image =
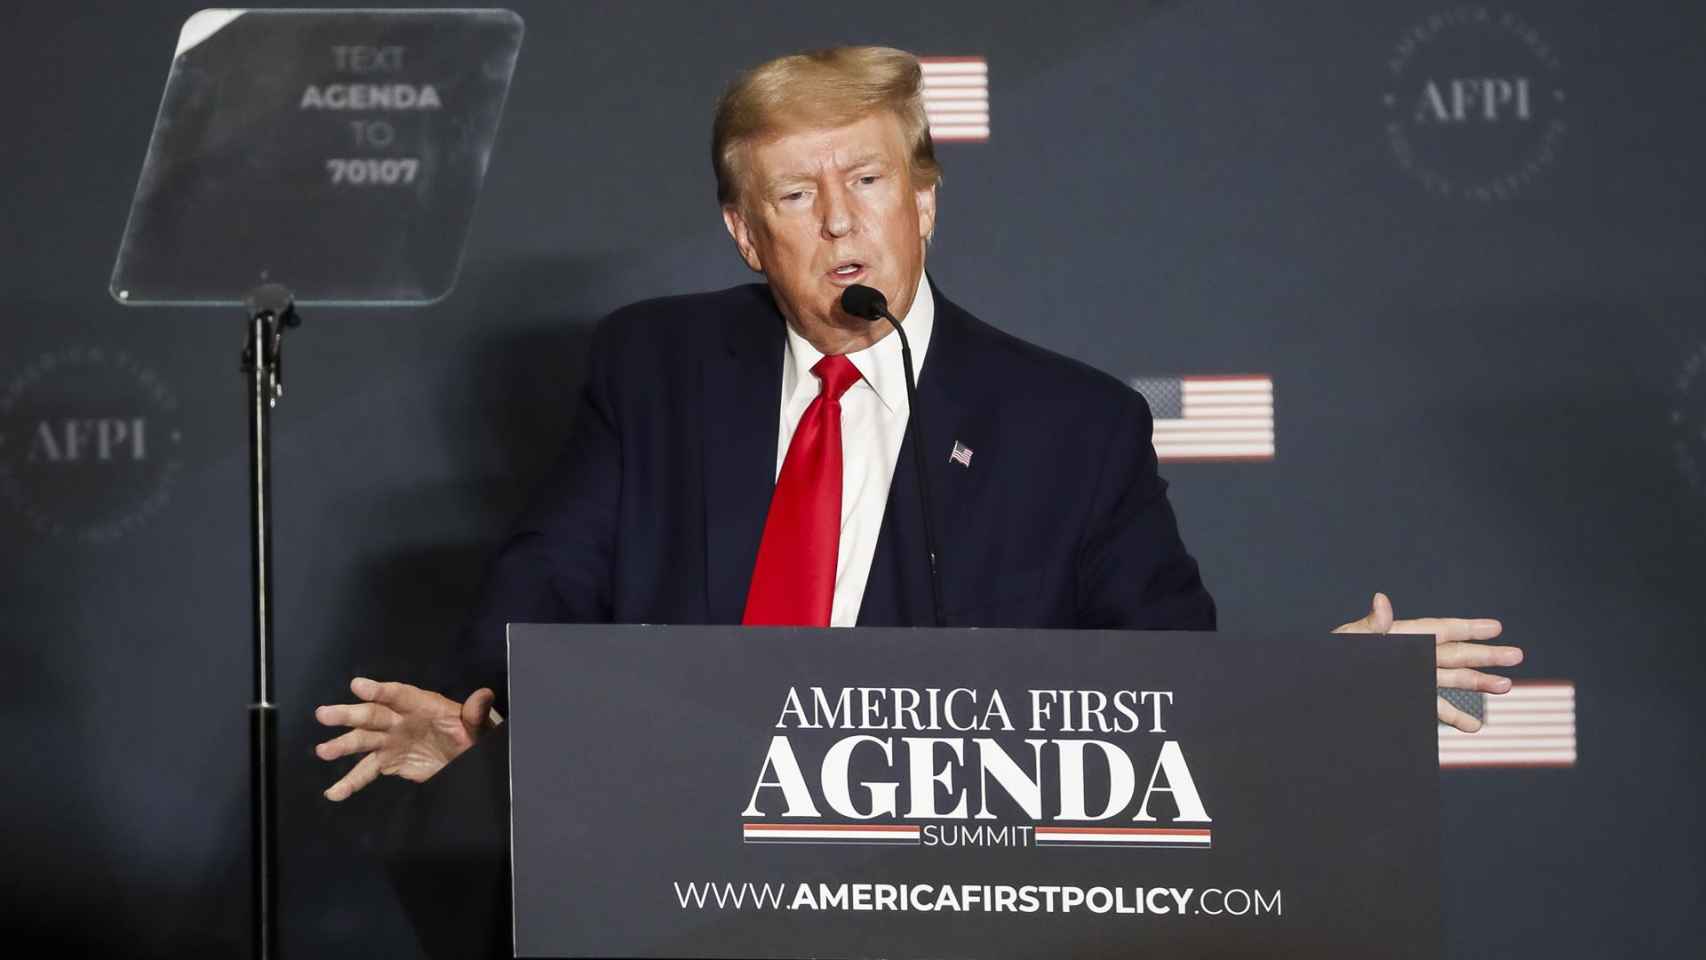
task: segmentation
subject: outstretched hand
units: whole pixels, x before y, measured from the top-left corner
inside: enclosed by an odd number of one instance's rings
[[[328,761],[355,754],[366,755],[323,794],[332,801],[342,801],[372,783],[379,775],[396,775],[417,783],[428,779],[472,746],[491,721],[494,691],[483,687],[460,704],[435,692],[396,682],[379,682],[359,676],[350,682],[350,689],[363,703],[319,706],[314,715],[323,726],[351,728],[348,732],[317,745],[316,756]]]
[[[1430,634],[1436,637],[1436,686],[1495,694],[1506,693],[1512,686],[1508,678],[1485,673],[1475,668],[1515,666],[1523,661],[1523,651],[1516,646],[1492,645],[1482,642],[1496,638],[1502,633],[1502,624],[1496,619],[1425,618],[1410,620],[1395,620],[1391,600],[1383,593],[1375,593],[1368,616],[1336,628],[1335,633],[1412,634]],[[1460,710],[1441,697],[1437,699],[1438,720],[1465,732],[1474,733],[1482,727],[1482,721]]]

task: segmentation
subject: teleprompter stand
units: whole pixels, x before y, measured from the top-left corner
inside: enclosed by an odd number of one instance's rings
[[[109,292],[123,305],[243,307],[247,329],[243,357],[249,426],[253,643],[250,779],[254,957],[275,957],[279,948],[277,764],[270,413],[282,394],[282,348],[285,331],[299,324],[298,304],[340,308],[420,306],[441,300],[454,286],[522,37],[521,18],[505,10],[227,10],[198,11],[182,28],[114,268]]]
[[[271,496],[271,410],[283,393],[282,356],[284,329],[301,325],[290,292],[281,285],[269,284],[256,288],[247,299],[250,318],[249,339],[241,357],[248,385],[250,458],[251,552],[254,657],[249,721],[251,744],[251,846],[253,861],[252,903],[254,951],[257,956],[276,955],[278,916],[277,849],[277,722],[274,688]]]

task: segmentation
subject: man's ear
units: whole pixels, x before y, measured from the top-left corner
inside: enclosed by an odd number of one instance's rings
[[[937,187],[933,185],[927,188],[914,190],[921,238],[928,242],[934,231],[937,205]]]
[[[751,270],[762,273],[764,268],[753,240],[749,223],[736,204],[726,204],[721,208],[725,225],[738,250],[741,257]]]

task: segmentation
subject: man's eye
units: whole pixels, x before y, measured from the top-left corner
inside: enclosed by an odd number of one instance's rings
[[[859,178],[858,182],[863,185],[868,185],[873,184],[880,179],[880,175],[870,174]]]
[[[794,191],[783,195],[780,199],[783,201],[788,202],[796,201],[804,197],[804,191]]]

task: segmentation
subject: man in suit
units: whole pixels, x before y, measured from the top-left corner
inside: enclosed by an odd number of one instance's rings
[[[596,334],[573,442],[540,498],[497,558],[470,635],[467,677],[480,688],[459,703],[432,691],[358,678],[350,686],[363,703],[319,708],[320,722],[352,729],[317,748],[322,759],[365,755],[326,795],[341,801],[384,773],[424,781],[499,721],[506,622],[736,623],[817,625],[953,625],[1208,630],[1215,627],[1215,606],[1179,536],[1151,444],[1151,418],[1142,397],[1106,374],[1006,335],[951,303],[924,271],[940,177],[921,102],[919,65],[909,54],[882,48],[840,48],[771,61],[741,76],[718,103],[712,155],[724,221],[740,255],[768,283],[636,304],[608,317]],[[1475,668],[1518,663],[1520,650],[1483,644],[1501,631],[1494,620],[1393,621],[1389,602],[1378,594],[1369,616],[1340,629],[1436,633],[1440,684],[1501,693],[1509,683]],[[898,340],[888,320],[868,321],[841,309],[842,293],[855,283],[880,290],[911,338],[918,376],[917,418],[907,400]],[[939,543],[940,610],[933,599],[917,473],[927,477]],[[924,463],[913,460],[907,431],[920,431]],[[1441,700],[1442,720],[1476,725]]]

